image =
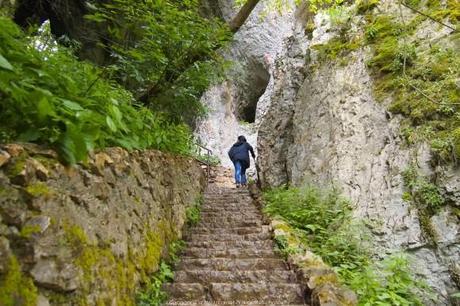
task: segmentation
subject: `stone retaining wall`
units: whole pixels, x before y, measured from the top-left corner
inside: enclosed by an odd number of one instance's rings
[[[128,152],[119,148],[112,148],[92,155],[85,164],[67,168],[58,162],[56,153],[33,145],[21,145],[13,144],[0,147],[0,301],[7,305],[132,305],[139,284],[147,280],[149,275],[157,269],[160,258],[166,255],[169,242],[181,237],[181,230],[185,222],[186,209],[198,200],[205,184],[204,174],[197,161],[156,151]]]

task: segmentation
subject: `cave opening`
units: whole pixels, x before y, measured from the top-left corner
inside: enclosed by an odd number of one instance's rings
[[[249,66],[249,71],[246,83],[243,90],[242,98],[239,102],[237,106],[237,116],[239,120],[249,123],[253,123],[255,122],[257,106],[259,99],[264,93],[268,85],[270,78],[270,74],[261,62],[252,62]]]

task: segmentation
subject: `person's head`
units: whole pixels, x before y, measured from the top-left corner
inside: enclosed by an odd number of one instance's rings
[[[241,142],[246,142],[246,138],[245,137],[241,135],[242,136],[238,136],[238,141]]]

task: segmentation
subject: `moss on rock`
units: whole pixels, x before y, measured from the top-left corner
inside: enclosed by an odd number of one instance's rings
[[[0,277],[0,300],[2,306],[14,306],[18,305],[29,306],[35,306],[38,295],[37,290],[31,278],[27,276],[21,271],[21,267],[15,256],[11,256],[8,268],[6,273]]]

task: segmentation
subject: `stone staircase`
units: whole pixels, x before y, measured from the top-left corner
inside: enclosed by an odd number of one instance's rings
[[[254,204],[247,190],[218,186],[211,184],[205,194],[200,223],[196,226],[190,229],[186,236],[187,247],[182,256],[181,261],[177,264],[174,282],[165,286],[170,298],[166,305],[305,305],[304,298],[305,293],[301,285],[297,282],[296,275],[274,251],[274,244],[271,238],[271,233],[268,225],[264,225],[263,217]]]

